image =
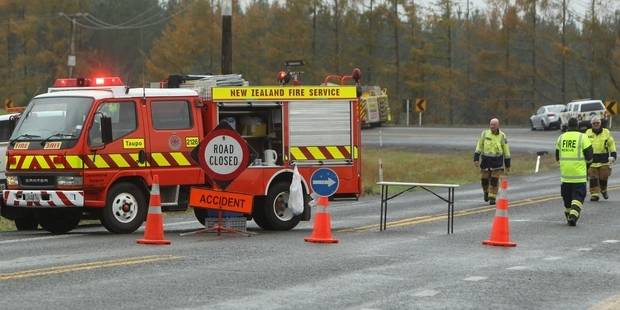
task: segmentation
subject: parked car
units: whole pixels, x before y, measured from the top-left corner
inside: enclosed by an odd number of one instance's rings
[[[566,105],[566,108],[564,112],[560,113],[561,123],[561,130],[566,132],[568,120],[573,117],[579,121],[579,129],[583,130],[591,127],[591,119],[596,116],[602,120],[602,127],[608,127],[609,123],[609,116],[603,103],[601,100],[581,99],[572,101]]]
[[[530,124],[532,130],[540,129],[544,130],[551,129],[559,129],[561,124],[560,118],[560,114],[567,106],[560,104],[554,105],[546,105],[539,108],[530,118]]]

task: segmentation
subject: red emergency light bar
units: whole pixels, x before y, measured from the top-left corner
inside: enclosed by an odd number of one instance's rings
[[[81,87],[104,86],[124,86],[123,81],[118,77],[96,77],[92,79],[88,78],[66,78],[56,79],[54,83],[54,87]]]

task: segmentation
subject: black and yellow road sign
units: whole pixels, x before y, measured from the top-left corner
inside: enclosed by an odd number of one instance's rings
[[[610,101],[605,101],[605,106],[609,114],[613,116],[617,114],[618,112],[618,103],[614,100],[608,100]]]
[[[425,98],[416,98],[415,107],[415,111],[419,113],[426,111],[427,107],[427,102]]]

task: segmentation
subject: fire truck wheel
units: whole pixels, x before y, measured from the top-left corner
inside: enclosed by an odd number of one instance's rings
[[[196,219],[204,226],[205,224],[208,211],[206,209],[200,208],[193,208]]]
[[[146,219],[147,207],[147,202],[144,194],[135,184],[123,182],[113,185],[108,194],[105,207],[101,215],[101,222],[106,229],[111,232],[120,234],[131,233],[138,229]]]
[[[63,234],[68,232],[78,226],[81,216],[81,209],[69,208],[59,208],[57,209],[45,209],[37,210],[36,217],[37,220],[43,229],[54,234]]]
[[[38,225],[38,223],[33,214],[29,216],[16,218],[15,219],[15,225],[18,231],[35,230],[37,229]]]
[[[266,222],[268,229],[275,230],[291,230],[298,224],[301,218],[300,216],[294,216],[292,210],[288,206],[289,189],[290,183],[285,182],[281,182],[270,187],[264,207],[265,222]]]

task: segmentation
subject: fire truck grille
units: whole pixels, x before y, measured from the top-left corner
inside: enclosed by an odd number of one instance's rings
[[[53,176],[21,176],[19,179],[20,184],[24,186],[54,186],[55,184],[55,177]]]

